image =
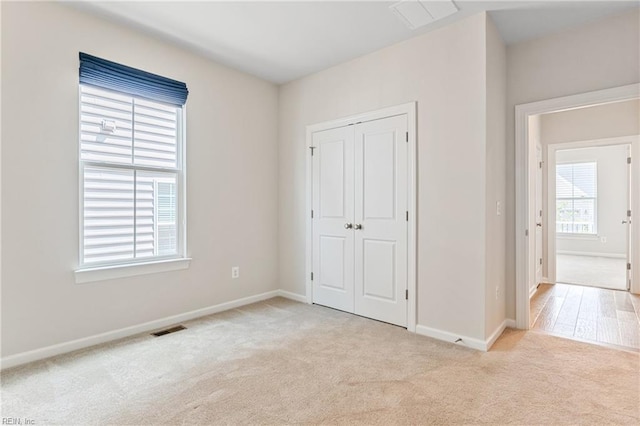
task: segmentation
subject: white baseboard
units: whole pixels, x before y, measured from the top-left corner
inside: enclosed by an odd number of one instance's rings
[[[283,290],[277,290],[278,295],[285,298],[295,301],[303,303],[307,303],[307,299],[306,295],[302,295],[295,293]]]
[[[509,319],[505,319],[490,336],[486,341],[459,335],[421,325],[416,325],[416,334],[425,336],[467,347],[486,352],[487,352],[507,327],[515,328],[515,320]]]
[[[512,323],[509,320],[505,319],[494,331],[489,337],[486,342],[486,347],[485,351],[489,351],[495,342],[502,334],[507,326]],[[514,326],[515,325],[515,321],[513,321]]]
[[[624,254],[612,253],[590,252],[575,251],[557,250],[556,253],[559,254],[595,257],[618,258],[626,259],[628,255]]]
[[[302,296],[280,290],[275,290],[239,299],[160,319],[120,329],[33,350],[5,357],[0,360],[0,370],[51,357],[115,340],[158,329],[186,321],[224,311],[279,296],[285,297],[298,301]]]
[[[440,340],[475,349],[477,350],[486,351],[486,343],[481,340],[464,336],[458,335],[441,330],[421,325],[416,325],[416,334],[434,338]]]
[[[538,286],[537,285],[531,288],[530,287],[529,294],[529,299],[531,299],[537,291],[538,290]]]

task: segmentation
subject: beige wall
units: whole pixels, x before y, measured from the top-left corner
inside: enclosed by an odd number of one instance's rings
[[[2,357],[141,323],[276,289],[277,285],[277,86],[232,70],[139,33],[55,3],[2,3],[2,280]],[[188,270],[78,285],[73,281],[78,255],[78,59],[79,50],[186,82],[191,92],[187,106],[188,218],[188,251],[193,260]],[[232,264],[241,266],[241,278],[232,281],[229,274]]]
[[[635,100],[619,102],[541,115],[541,136],[543,145],[600,139],[640,134],[640,100]]]
[[[486,92],[487,96],[486,119],[487,126],[486,149],[486,249],[485,322],[485,337],[490,336],[501,324],[505,318],[505,267],[506,223],[505,219],[506,157],[506,56],[506,48],[495,26],[491,20],[487,18],[487,53],[486,57],[487,71]],[[499,216],[497,203],[501,203]]]
[[[640,18],[637,10],[592,24],[524,43],[511,46],[507,49],[507,100],[507,285],[507,316],[515,319],[515,180],[514,111],[515,105],[640,82]]]
[[[486,199],[500,196],[500,184],[491,187],[492,194],[487,194],[485,182],[500,177],[487,174],[487,150],[494,150],[486,144],[487,133],[496,135],[495,162],[500,165],[500,128],[487,131],[486,21],[486,15],[480,14],[427,34],[406,41],[282,86],[280,92],[279,194],[280,198],[280,283],[285,290],[301,294],[305,293],[305,154],[305,129],[307,125],[412,101],[418,102],[418,324],[452,333],[485,340],[485,329],[486,229]],[[490,101],[493,112],[500,114],[499,96]],[[500,46],[492,32],[492,43],[496,57],[500,58]],[[500,86],[499,77],[501,70],[497,69],[490,84]],[[499,272],[492,269],[491,276],[499,285]],[[492,268],[499,269],[499,261]]]

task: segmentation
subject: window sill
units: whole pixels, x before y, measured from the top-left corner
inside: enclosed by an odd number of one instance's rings
[[[190,264],[191,258],[179,258],[174,259],[154,261],[145,263],[122,265],[100,267],[79,269],[75,271],[75,280],[77,284],[114,279],[172,271],[185,269],[189,268]]]
[[[596,234],[579,234],[561,233],[557,233],[556,236],[559,239],[564,239],[585,240],[599,240],[599,236]]]

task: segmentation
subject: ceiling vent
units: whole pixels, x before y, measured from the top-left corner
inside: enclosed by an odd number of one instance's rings
[[[427,1],[413,0],[403,0],[390,6],[390,9],[412,30],[416,29],[456,13],[458,9],[452,0],[431,0]]]

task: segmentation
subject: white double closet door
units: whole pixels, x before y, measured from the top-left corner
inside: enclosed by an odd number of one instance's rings
[[[313,151],[312,163],[313,173],[312,267],[313,273],[312,290],[314,303],[406,327],[407,323],[407,254],[408,224],[407,220],[408,180],[407,115],[400,115],[313,133],[312,137]]]

